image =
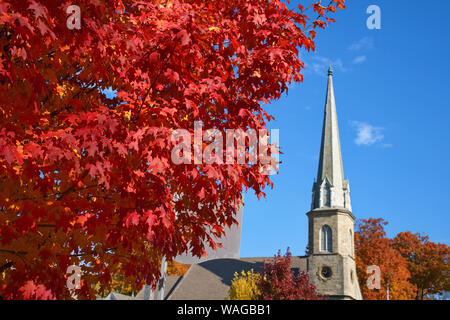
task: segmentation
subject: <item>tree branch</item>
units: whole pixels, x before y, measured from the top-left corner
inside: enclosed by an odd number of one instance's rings
[[[1,273],[6,270],[12,267],[15,264],[11,261],[1,266],[0,267],[0,273]]]

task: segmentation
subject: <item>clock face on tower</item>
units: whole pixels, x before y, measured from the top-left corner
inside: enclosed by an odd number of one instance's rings
[[[331,268],[327,266],[323,266],[320,271],[320,275],[323,279],[327,279],[331,278],[332,274],[332,272]]]

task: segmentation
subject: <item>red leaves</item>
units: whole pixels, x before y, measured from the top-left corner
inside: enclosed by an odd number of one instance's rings
[[[180,41],[181,46],[186,46],[190,44],[191,42],[190,36],[186,30],[182,30],[176,34],[176,36]]]
[[[125,226],[128,228],[133,225],[136,226],[138,225],[140,220],[140,216],[136,211],[132,211],[126,215],[125,222]]]
[[[20,235],[24,235],[24,234],[36,229],[36,224],[32,217],[28,215],[22,215],[17,219],[16,219],[14,224],[15,224],[16,229]]]
[[[201,121],[204,129],[263,129],[272,118],[263,108],[263,104],[280,97],[291,81],[299,81],[304,64],[299,59],[299,48],[313,49],[315,31],[307,30],[305,12],[294,12],[279,1],[204,1],[136,2],[129,0],[96,1],[80,0],[83,21],[81,33],[68,29],[65,24],[67,17],[64,6],[46,6],[46,1],[13,0],[0,3],[0,46],[9,52],[0,57],[0,206],[0,248],[21,254],[0,255],[0,265],[13,260],[16,269],[7,271],[6,284],[0,288],[0,296],[19,298],[72,298],[65,284],[65,270],[70,263],[83,266],[86,277],[76,295],[81,298],[95,298],[94,282],[107,290],[109,278],[104,272],[118,273],[126,270],[137,286],[144,281],[154,281],[159,269],[155,262],[164,255],[169,260],[188,250],[201,255],[207,245],[216,246],[207,235],[209,231],[218,234],[231,224],[242,199],[242,188],[252,188],[260,197],[267,185],[272,186],[269,177],[262,174],[258,165],[176,164],[171,161],[172,132],[180,127],[194,137],[194,121]],[[25,267],[22,260],[25,254],[31,263]],[[52,297],[44,288],[52,288]],[[336,0],[336,8],[344,3]],[[200,141],[200,149],[208,145]]]
[[[5,145],[1,146],[1,140],[0,143],[0,154],[2,154],[7,162],[11,165],[12,163],[16,161],[19,165],[22,165],[23,161],[21,156],[18,151],[15,147],[9,145]]]
[[[264,265],[264,276],[260,278],[260,282],[258,285],[261,295],[261,300],[320,300],[326,298],[318,294],[314,285],[309,283],[309,279],[308,274],[304,272],[294,275],[291,269],[291,254],[288,248],[284,257],[281,256],[281,251],[279,251],[272,262],[266,263]]]
[[[35,11],[34,12],[35,17],[37,18],[41,17],[45,19],[47,16],[48,11],[47,10],[44,6],[40,4],[33,0],[30,0],[29,2],[30,4],[28,8],[31,10]]]
[[[160,58],[160,54],[157,52],[152,52],[149,57],[149,62],[153,64],[159,62],[161,57]]]
[[[170,82],[178,82],[180,78],[178,73],[169,68],[165,71],[164,75],[168,78]]]
[[[24,299],[31,300],[54,300],[55,298],[51,291],[48,289],[43,285],[35,285],[34,281],[28,280],[19,290],[19,291],[23,296]]]
[[[204,199],[205,197],[205,189],[202,187],[198,193],[198,197],[200,201]]]
[[[19,148],[14,145],[16,140],[16,134],[12,131],[7,132],[5,127],[0,132],[0,156],[4,157],[4,158],[9,165],[12,165],[16,161],[19,165],[23,164],[22,156],[19,152]]]

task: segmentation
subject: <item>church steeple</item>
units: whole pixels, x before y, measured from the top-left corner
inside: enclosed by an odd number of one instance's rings
[[[313,196],[311,210],[307,213],[308,219],[308,244],[307,248],[308,260],[308,271],[309,277],[319,291],[334,299],[362,299],[356,273],[354,250],[354,216],[351,209],[348,181],[344,179],[338,124],[333,83],[333,71],[330,64],[328,72],[328,83],[326,95],[324,116],[319,164],[317,179],[313,186]]]
[[[344,180],[343,168],[340,142],[336,107],[333,83],[333,71],[331,65],[328,71],[328,81],[326,97],[322,135],[319,164],[318,169],[317,180],[314,185],[313,190],[313,196],[312,209],[324,207],[342,207],[350,209],[350,200],[348,186],[348,181]]]

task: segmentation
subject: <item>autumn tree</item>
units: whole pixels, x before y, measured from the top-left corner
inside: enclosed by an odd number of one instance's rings
[[[261,298],[261,292],[259,286],[261,278],[261,274],[254,272],[252,268],[249,272],[241,271],[241,275],[235,272],[228,294],[227,299],[234,300],[257,300]]]
[[[172,137],[176,129],[185,129],[195,139],[194,122],[199,120],[204,128],[224,132],[226,128],[263,131],[272,117],[265,112],[264,105],[286,93],[289,83],[301,81],[304,64],[299,57],[300,50],[314,50],[316,30],[333,21],[328,15],[344,5],[344,0],[332,0],[326,5],[318,1],[291,9],[279,0],[160,0],[146,1],[124,0],[77,0],[81,29],[73,28],[77,13],[68,1],[9,0],[0,2],[0,270],[1,275],[0,296],[9,299],[72,299],[90,299],[111,289],[112,276],[120,272],[139,288],[144,284],[156,284],[159,274],[159,263],[164,256],[169,262],[176,256],[189,250],[199,257],[205,252],[205,246],[215,247],[215,237],[223,236],[224,228],[236,223],[235,214],[242,201],[242,190],[253,189],[258,197],[264,196],[264,188],[273,184],[261,163],[205,163],[185,153],[186,163],[176,164],[170,159],[178,141]],[[81,288],[71,291],[66,287],[67,269],[71,264],[81,267]],[[201,154],[209,146],[208,141],[201,141],[195,150]],[[106,90],[113,90],[114,96],[107,95]],[[231,146],[231,155],[237,150]]]
[[[450,290],[450,266],[449,261],[450,251],[448,246],[444,244],[436,243],[429,241],[429,236],[423,236],[419,233],[413,234],[409,231],[399,233],[393,240],[393,246],[401,255],[408,262],[407,266],[411,276],[409,281],[417,288],[416,295],[416,299],[422,300],[430,295],[437,294]]]
[[[176,261],[172,261],[168,263],[167,268],[167,275],[170,276],[184,276],[190,267],[192,265],[180,263]]]
[[[260,292],[260,299],[265,300],[318,300],[325,299],[325,296],[321,296],[316,292],[316,288],[313,284],[309,282],[309,277],[307,273],[302,271],[295,275],[291,268],[291,254],[287,248],[286,254],[283,257],[280,250],[273,260],[264,264],[264,272],[258,285]]]
[[[133,290],[133,279],[127,279],[123,273],[119,272],[113,275],[112,276],[111,287],[111,291],[120,293],[126,295],[130,295],[132,297],[133,293],[137,293]],[[98,284],[98,288],[99,288],[101,284]]]
[[[120,272],[120,268],[118,268],[118,272],[112,276],[111,290],[122,294],[129,295],[139,292],[143,288],[135,288],[133,285],[135,279],[126,278],[124,274]],[[179,263],[175,261],[172,261],[167,264],[167,276],[181,276],[185,275],[190,266],[191,265]]]
[[[362,295],[364,299],[373,300],[386,300],[387,296],[387,286],[389,286],[389,293],[390,299],[399,300],[409,300],[415,297],[416,288],[408,280],[411,276],[409,271],[407,262],[394,247],[391,239],[387,238],[384,226],[389,223],[381,218],[377,219],[367,219],[358,220],[355,235],[355,245],[356,267],[357,275]],[[372,274],[367,272],[367,266],[378,266],[380,269],[380,288],[370,288],[367,284],[367,280]]]

